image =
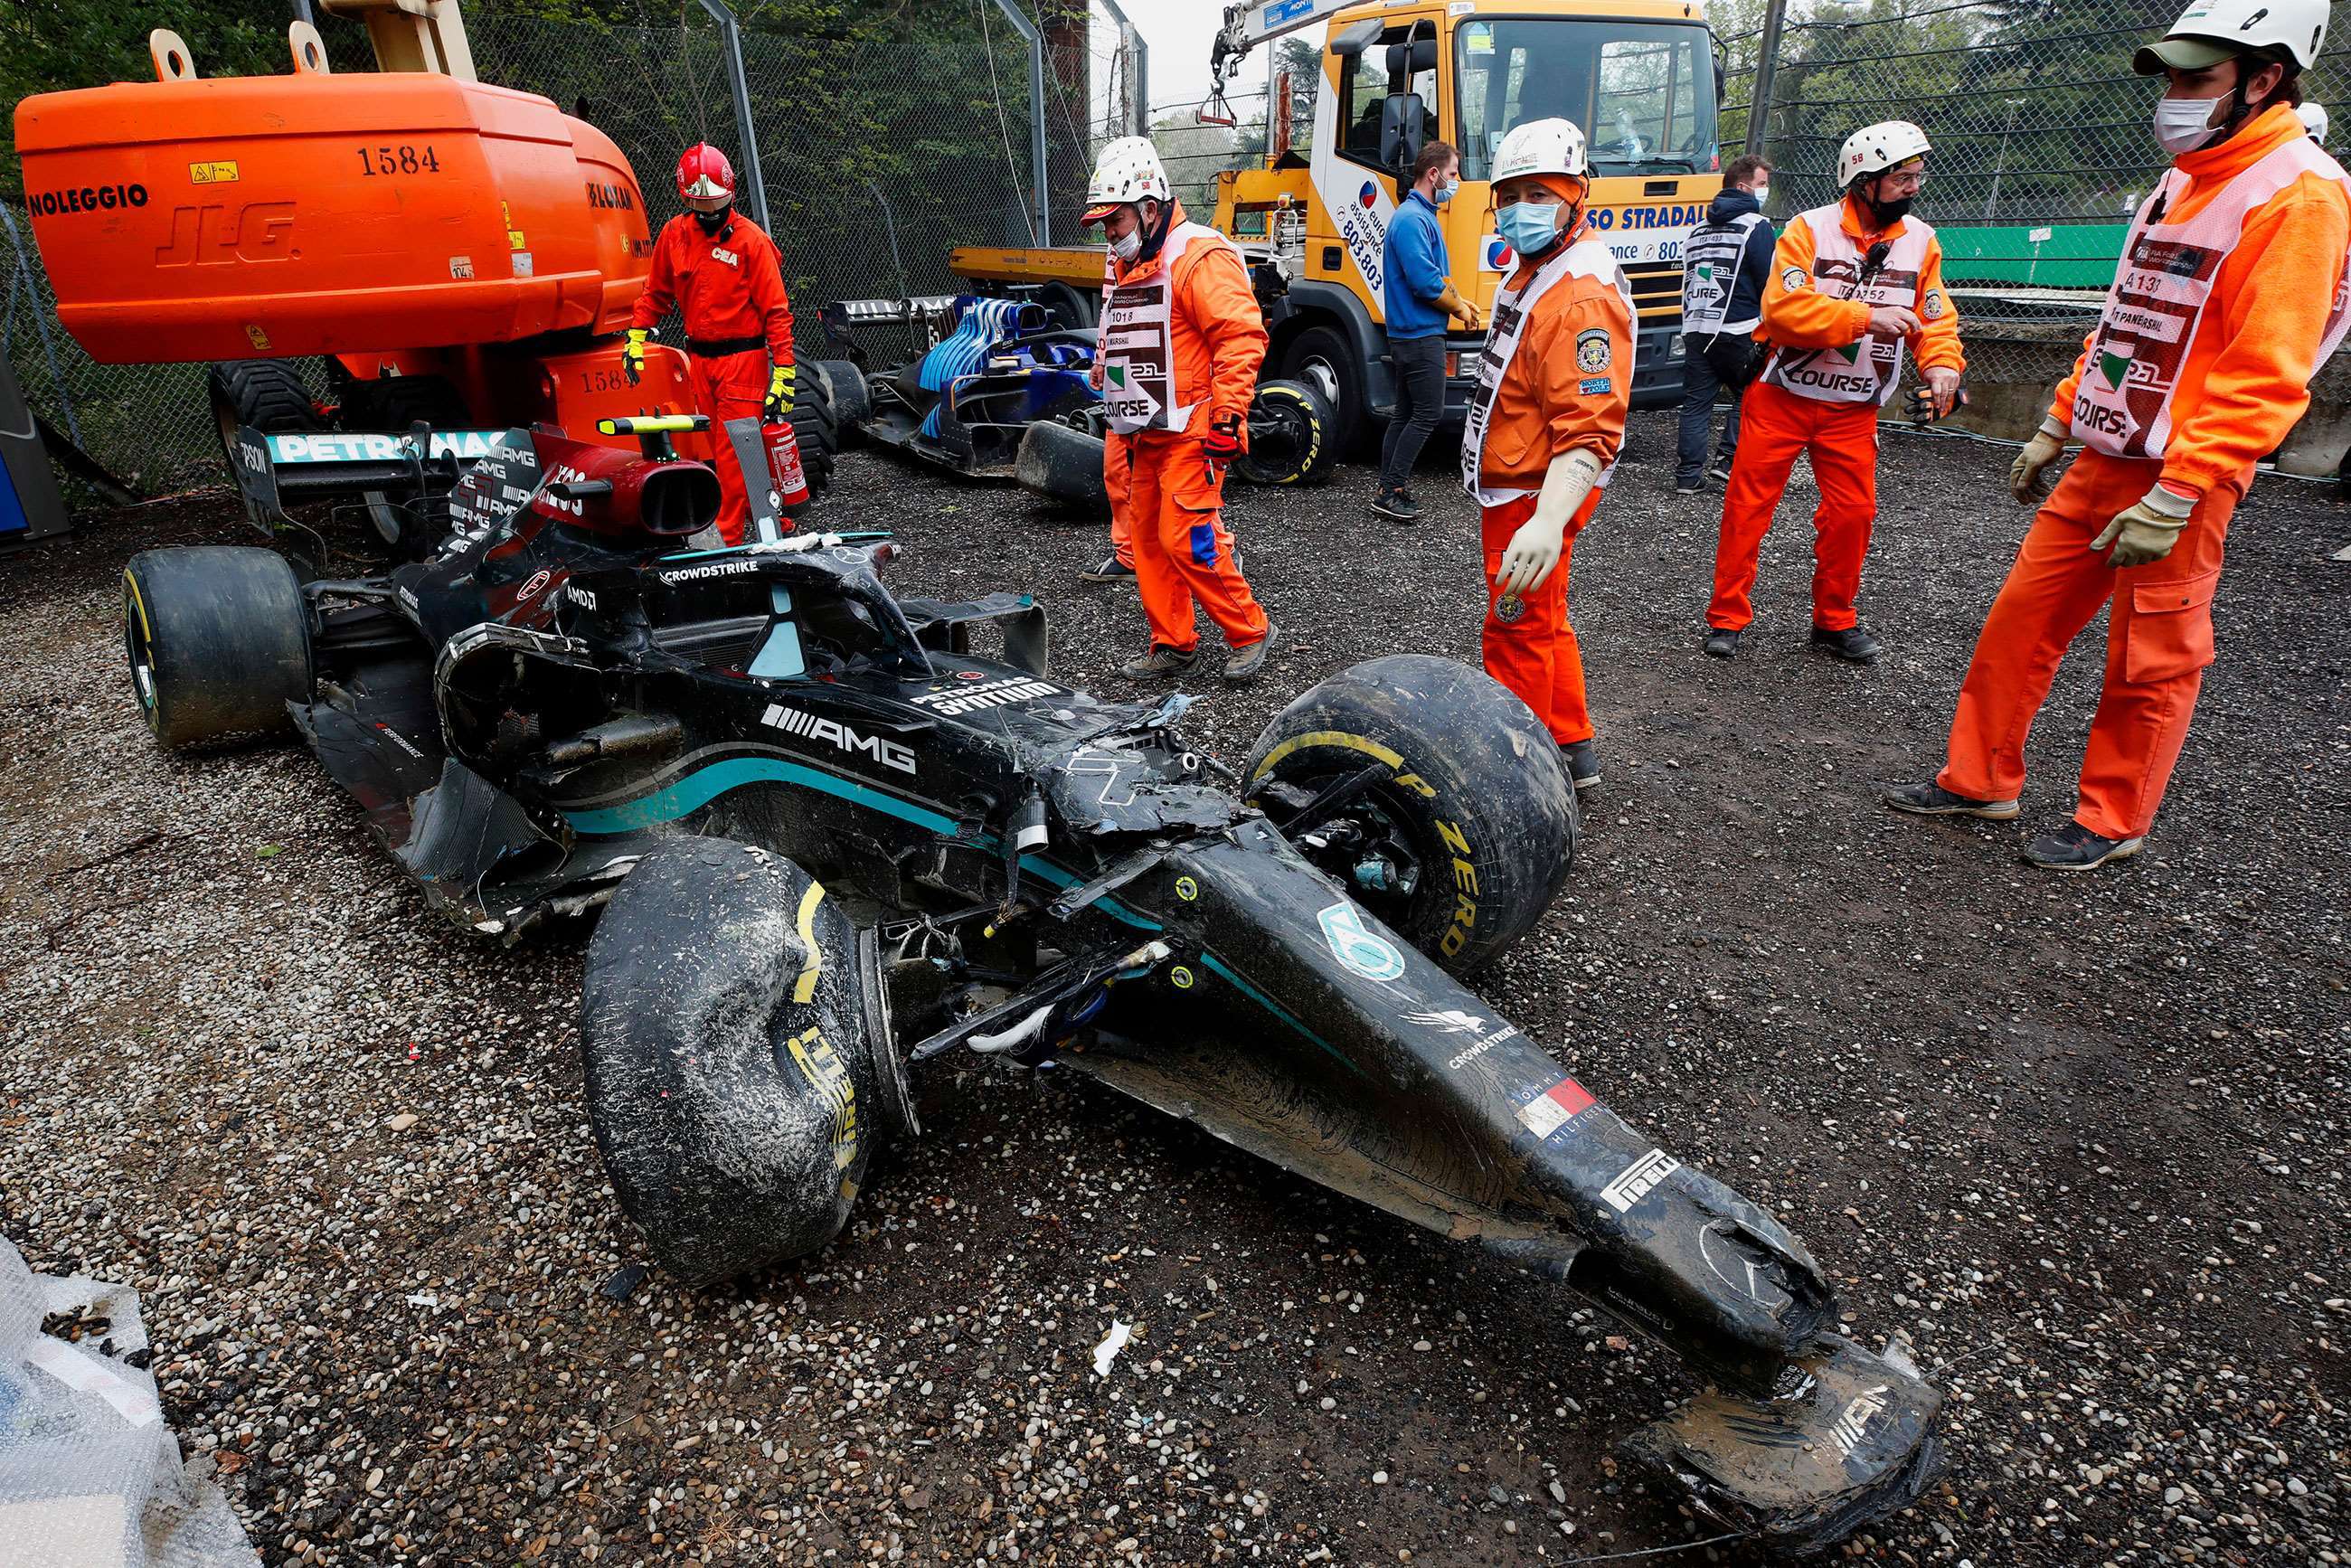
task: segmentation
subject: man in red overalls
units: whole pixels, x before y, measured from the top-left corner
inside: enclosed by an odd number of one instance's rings
[[[677,189],[688,210],[667,222],[655,242],[651,267],[627,333],[622,361],[632,385],[639,381],[652,329],[674,307],[683,315],[691,389],[696,409],[713,421],[710,438],[723,496],[716,524],[727,545],[742,544],[748,508],[746,480],[723,426],[729,420],[756,416],[770,423],[788,418],[795,395],[790,311],[776,246],[763,231],[732,208],[737,186],[731,164],[718,149],[703,142],[686,150],[677,168]]]

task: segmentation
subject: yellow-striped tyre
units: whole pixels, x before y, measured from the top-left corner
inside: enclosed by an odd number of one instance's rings
[[[1347,888],[1352,898],[1415,946],[1458,976],[1471,973],[1497,960],[1539,920],[1572,867],[1580,829],[1576,802],[1555,743],[1520,700],[1479,670],[1434,656],[1404,653],[1359,664],[1302,694],[1272,721],[1252,749],[1245,773],[1249,797],[1308,859]]]
[[[897,1073],[876,967],[862,961],[858,933],[836,899],[789,858],[731,839],[684,837],[663,843],[637,862],[602,915],[585,960],[581,1028],[587,1102],[597,1143],[622,1207],[641,1228],[658,1263],[691,1284],[751,1272],[821,1249],[844,1227],[882,1130],[893,1120],[885,1075]]]
[[[292,730],[287,704],[311,700],[313,682],[308,611],[291,563],[273,550],[256,547],[205,546],[150,549],[132,557],[122,578],[124,645],[133,689],[146,724],[160,745],[174,747],[240,736],[274,736]]]
[[[1318,483],[1328,477],[1337,462],[1336,419],[1329,401],[1312,386],[1299,381],[1273,380],[1259,384],[1249,414],[1249,447],[1235,463],[1235,472],[1251,483],[1272,486]]]

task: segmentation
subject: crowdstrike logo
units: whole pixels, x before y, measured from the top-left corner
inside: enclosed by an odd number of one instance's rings
[[[758,570],[757,561],[738,559],[668,570],[660,574],[660,580],[665,585],[674,585],[755,572]]]

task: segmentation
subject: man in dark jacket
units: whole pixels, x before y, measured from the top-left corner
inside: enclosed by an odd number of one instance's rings
[[[1771,167],[1757,155],[1735,158],[1726,172],[1724,187],[1711,203],[1706,222],[1693,230],[1686,246],[1683,295],[1684,383],[1676,477],[1677,494],[1695,494],[1705,476],[1727,481],[1738,440],[1740,394],[1761,362],[1761,348],[1752,336],[1760,322],[1761,296],[1770,274],[1776,235],[1761,212]],[[1730,406],[1718,455],[1709,468],[1706,459],[1718,389],[1728,392]]]

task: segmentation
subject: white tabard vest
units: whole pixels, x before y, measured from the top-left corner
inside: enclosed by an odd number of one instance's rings
[[[1154,428],[1181,432],[1187,428],[1197,403],[1176,406],[1172,346],[1172,275],[1176,262],[1192,245],[1231,246],[1228,237],[1209,227],[1187,221],[1173,228],[1164,240],[1155,267],[1119,284],[1106,272],[1099,350],[1104,371],[1103,391],[1107,421],[1113,430],[1125,435]]]
[[[1902,235],[1887,243],[1887,253],[1865,284],[1861,278],[1867,254],[1842,226],[1842,203],[1804,212],[1795,221],[1810,225],[1816,241],[1812,287],[1830,298],[1859,298],[1873,306],[1890,305],[1921,308],[1918,287],[1926,268],[1934,230],[1916,218],[1905,218]],[[1778,347],[1759,379],[1797,394],[1827,402],[1888,402],[1900,378],[1904,350],[1899,340],[1866,337],[1851,345],[1817,350]],[[1932,299],[1922,308],[1939,316],[1944,306]]]
[[[2188,189],[2188,177],[2172,168],[2134,221],[2082,370],[2071,418],[2074,433],[2088,446],[2116,457],[2161,457],[2168,445],[2178,376],[2202,320],[2219,269],[2241,240],[2247,215],[2307,172],[2351,187],[2351,179],[2338,163],[2306,137],[2283,144],[2231,180],[2209,204],[2186,223],[2163,223],[2160,216]],[[2326,361],[2345,335],[2351,288],[2351,261],[2344,277],[2333,279],[2333,303],[2313,373]]]
[[[1761,212],[1750,212],[1732,218],[1727,225],[1703,224],[1692,231],[1686,246],[1682,300],[1684,338],[1706,339],[1727,332],[1740,337],[1752,333],[1760,319],[1751,315],[1734,322],[1724,319],[1734,291],[1740,264],[1752,230],[1766,222]]]
[[[1535,490],[1484,486],[1479,479],[1483,449],[1494,402],[1508,368],[1517,353],[1525,325],[1538,301],[1552,287],[1570,277],[1591,277],[1614,285],[1630,315],[1635,312],[1630,285],[1604,243],[1588,238],[1562,247],[1559,254],[1541,263],[1520,288],[1503,287],[1494,298],[1489,331],[1479,360],[1478,387],[1470,406],[1462,443],[1462,474],[1465,490],[1483,506],[1497,506],[1531,494]],[[1628,331],[1625,343],[1629,378],[1635,338]],[[1604,487],[1613,473],[1614,462],[1604,469],[1596,487]]]

